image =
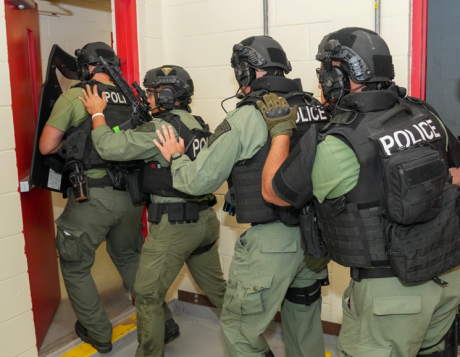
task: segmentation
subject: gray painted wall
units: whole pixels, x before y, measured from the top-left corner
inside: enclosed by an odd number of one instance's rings
[[[455,135],[460,136],[460,0],[430,0],[428,4],[428,28],[427,51],[427,93],[426,100],[438,111],[444,122],[452,131]]]

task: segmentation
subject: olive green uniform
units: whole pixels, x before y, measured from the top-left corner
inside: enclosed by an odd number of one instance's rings
[[[301,246],[299,227],[289,227],[280,222],[273,222],[254,226],[249,229],[236,241],[234,254],[230,268],[227,292],[225,296],[221,320],[227,356],[263,357],[270,348],[262,334],[272,320],[281,305],[287,357],[325,355],[320,314],[321,298],[309,306],[293,304],[285,299],[286,292],[289,287],[305,287],[327,277],[326,261],[312,261],[305,258]],[[252,106],[244,106],[228,113],[226,119],[217,129],[209,141],[209,146],[203,149],[193,163],[186,155],[172,162],[173,187],[189,194],[200,195],[216,191],[229,176],[235,164],[240,161],[252,158],[264,145],[268,136],[266,124],[260,112]]]
[[[142,249],[135,286],[136,305],[138,312],[138,334],[139,346],[135,357],[164,357],[164,323],[167,318],[163,310],[164,299],[168,290],[182,268],[185,262],[197,284],[202,289],[217,308],[221,308],[226,286],[221,267],[216,243],[209,251],[199,254],[191,255],[196,249],[216,242],[219,236],[219,222],[213,209],[209,208],[199,213],[199,220],[191,223],[173,224],[168,221],[168,214],[163,214],[160,223],[152,225]],[[163,125],[170,126],[167,122],[155,119],[133,130],[115,133],[105,124],[92,131],[93,141],[98,152],[104,159],[120,161],[125,160],[136,160],[155,161],[168,168],[169,163],[164,159],[157,147],[153,144],[153,140],[158,138],[155,131]],[[185,110],[172,110],[171,113],[179,115],[183,123],[190,129],[202,129],[195,118]],[[151,202],[164,204],[176,202],[187,202],[182,198],[151,195]],[[211,200],[214,196],[204,193],[194,199],[187,199],[197,201]]]
[[[126,285],[134,295],[134,283],[138,265],[140,251],[143,240],[141,219],[143,208],[132,204],[128,192],[115,190],[111,187],[100,188],[95,187],[89,189],[90,200],[82,203],[76,202],[72,190],[69,190],[69,199],[63,213],[56,221],[57,227],[56,245],[60,256],[61,270],[69,298],[81,324],[85,327],[92,338],[100,342],[110,342],[112,335],[112,326],[105,311],[102,306],[101,300],[91,274],[91,268],[95,259],[95,252],[100,244],[107,238],[107,251]],[[81,88],[73,88],[62,94],[56,102],[50,117],[46,124],[65,132],[71,127],[77,127],[87,118],[88,114],[83,104],[77,97],[82,96]],[[93,169],[86,171],[89,178],[103,178],[106,174],[106,169]]]
[[[432,281],[416,285],[403,285],[397,277],[373,279],[364,279],[359,282],[352,279],[342,298],[343,321],[338,343],[341,356],[362,357],[360,356],[395,357],[416,356],[420,348],[425,348],[437,344],[450,328],[454,319],[460,296],[460,270],[458,267],[440,276],[440,278],[448,282],[448,286],[442,287]],[[357,184],[360,168],[357,158],[352,149],[340,140],[332,136],[328,136],[318,146],[312,173],[313,191],[319,202],[341,196],[352,190]],[[444,342],[419,354],[426,354],[445,350]]]

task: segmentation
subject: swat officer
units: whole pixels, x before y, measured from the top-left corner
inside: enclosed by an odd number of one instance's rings
[[[305,137],[294,156],[285,147],[290,138],[283,134],[274,139],[263,177],[263,192],[267,201],[285,206],[292,204],[298,207],[305,203],[298,199],[300,191],[307,187],[316,198],[317,218],[325,247],[334,261],[351,269],[352,280],[343,297],[343,321],[338,343],[341,356],[383,355],[388,356],[457,356],[456,314],[460,293],[460,230],[457,210],[458,188],[450,183],[447,167],[459,167],[459,144],[442,122],[433,108],[420,99],[405,96],[405,91],[393,84],[394,71],[390,52],[384,40],[371,30],[358,28],[345,28],[325,36],[316,55],[322,66],[317,71],[323,98],[335,110],[332,122],[315,136]],[[277,119],[275,108],[282,107],[281,100],[263,104],[269,125],[278,125],[295,120],[295,112]]]
[[[181,134],[181,140],[187,147],[186,152],[193,161],[211,135],[209,128],[200,117],[192,115],[189,105],[194,91],[193,82],[188,73],[181,66],[165,66],[149,70],[143,80],[149,96],[148,101],[155,119],[132,130],[114,133],[106,123],[104,116],[100,114],[106,105],[105,97],[99,97],[88,88],[83,101],[89,113],[94,116],[92,138],[98,152],[103,159],[120,161],[143,160],[141,187],[142,191],[150,194],[149,221],[153,223],[142,249],[135,286],[139,345],[136,357],[164,357],[165,315],[163,309],[165,295],[185,263],[198,285],[207,295],[215,306],[220,309],[222,305],[226,286],[221,267],[216,242],[218,238],[220,224],[212,207],[216,202],[214,195],[206,193],[192,196],[176,190],[172,187],[172,179],[169,160],[165,160],[153,142],[157,137],[155,130],[166,124],[175,135]]]
[[[251,223],[253,227],[244,232],[237,241],[229,273],[228,285],[221,317],[221,325],[224,333],[226,356],[274,356],[262,334],[281,306],[287,356],[320,356],[325,355],[320,314],[321,302],[321,280],[327,277],[326,260],[314,261],[305,258],[301,246],[298,218],[300,212],[293,210],[282,210],[264,201],[261,194],[261,178],[263,164],[267,157],[271,140],[261,114],[255,102],[267,93],[282,94],[290,98],[290,104],[299,106],[297,130],[293,132],[294,125],[283,126],[282,131],[291,136],[296,140],[315,123],[327,123],[327,117],[322,107],[308,93],[304,93],[294,80],[287,79],[284,75],[290,72],[291,66],[281,45],[269,36],[254,36],[246,39],[234,46],[231,61],[243,98],[218,127],[210,138],[207,145],[194,160],[184,153],[184,145],[176,140],[171,129],[157,132],[162,145],[158,141],[154,142],[167,160],[173,160],[171,167],[174,188],[192,195],[202,195],[216,190],[228,179],[233,204],[236,208],[236,215],[238,223]],[[313,112],[317,121],[309,121]]]
[[[63,213],[56,221],[57,227],[56,245],[60,256],[60,266],[69,298],[78,317],[75,327],[77,335],[84,341],[90,343],[99,352],[106,353],[111,351],[112,326],[104,309],[91,274],[91,268],[94,262],[96,249],[107,237],[107,250],[120,275],[132,294],[134,294],[134,283],[143,239],[141,229],[142,206],[133,206],[126,188],[114,188],[108,174],[108,163],[103,163],[99,156],[86,153],[80,157],[73,157],[71,153],[71,145],[66,145],[81,132],[85,122],[91,122],[88,112],[78,98],[81,94],[81,87],[88,83],[94,84],[100,92],[104,91],[109,94],[109,104],[104,113],[114,116],[114,123],[127,121],[131,112],[119,90],[111,83],[108,75],[102,71],[97,59],[102,56],[113,65],[120,66],[120,60],[109,46],[101,42],[87,44],[80,50],[76,51],[80,83],[60,96],[56,103],[40,137],[39,148],[43,155],[53,154],[59,151],[66,157],[67,166],[86,174],[89,187],[82,195],[89,194],[90,200],[83,201],[83,197],[76,197],[73,190],[69,190],[69,198]]]

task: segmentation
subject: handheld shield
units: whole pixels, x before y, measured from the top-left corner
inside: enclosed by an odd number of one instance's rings
[[[38,117],[36,123],[35,135],[30,177],[31,183],[35,186],[53,191],[60,192],[66,197],[67,190],[71,185],[68,174],[63,174],[65,160],[57,154],[47,155],[42,155],[39,150],[39,141],[44,127],[50,115],[56,101],[63,92],[57,76],[57,69],[66,78],[74,80],[78,80],[76,58],[70,55],[57,45],[53,45],[48,62],[46,79],[42,87],[41,92]]]

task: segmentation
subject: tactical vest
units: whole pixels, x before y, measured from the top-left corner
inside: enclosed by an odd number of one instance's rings
[[[78,127],[71,127],[66,134],[66,142],[64,146],[60,151],[60,155],[66,159],[66,163],[75,160],[81,162],[84,169],[109,168],[112,164],[112,162],[102,159],[97,152],[93,144],[91,136],[92,128],[92,119],[89,115]],[[127,104],[126,98],[117,87],[105,84],[95,81],[89,81],[80,83],[71,88],[85,88],[88,83],[92,88],[96,83],[100,97],[104,91],[107,99],[107,106],[103,112],[107,124],[110,128],[114,128],[127,121],[131,115],[131,108]],[[130,164],[124,163],[125,166]]]
[[[299,225],[300,210],[290,207],[280,207],[266,202],[262,195],[262,171],[271,147],[271,138],[269,134],[267,142],[255,156],[248,160],[238,162],[234,167],[228,182],[231,198],[236,210],[237,223],[246,223],[259,224],[279,220],[288,225]],[[273,93],[285,97],[291,106],[298,105],[297,125],[290,142],[290,152],[296,146],[300,139],[309,129],[313,125],[324,126],[329,120],[323,107],[310,93],[302,92],[295,81],[282,77],[262,77],[254,81],[251,85],[252,91],[241,101],[237,104],[237,108],[247,105],[253,105],[258,109],[256,102],[263,99],[264,94]]]
[[[342,113],[334,118],[320,136],[320,140],[326,135],[333,135],[348,145],[355,153],[361,166],[357,184],[352,190],[343,196],[315,204],[322,236],[331,259],[346,267],[361,268],[391,266],[394,273],[407,284],[424,282],[460,264],[459,226],[456,204],[458,193],[457,187],[448,183],[446,140],[445,130],[436,117],[422,105],[406,98],[399,98],[393,90],[349,94],[346,102],[362,110]],[[370,105],[373,111],[366,111],[365,105]]]
[[[142,192],[156,195],[164,197],[168,197],[191,198],[195,197],[182,192],[173,188],[173,181],[170,167],[161,167],[160,163],[155,161],[142,165],[141,170],[141,184]],[[201,150],[207,143],[211,133],[207,124],[198,116],[193,116],[203,129],[190,129],[181,121],[180,116],[172,113],[167,113],[156,117],[170,123],[176,130],[179,136],[183,138],[185,147],[185,153],[193,162]]]

